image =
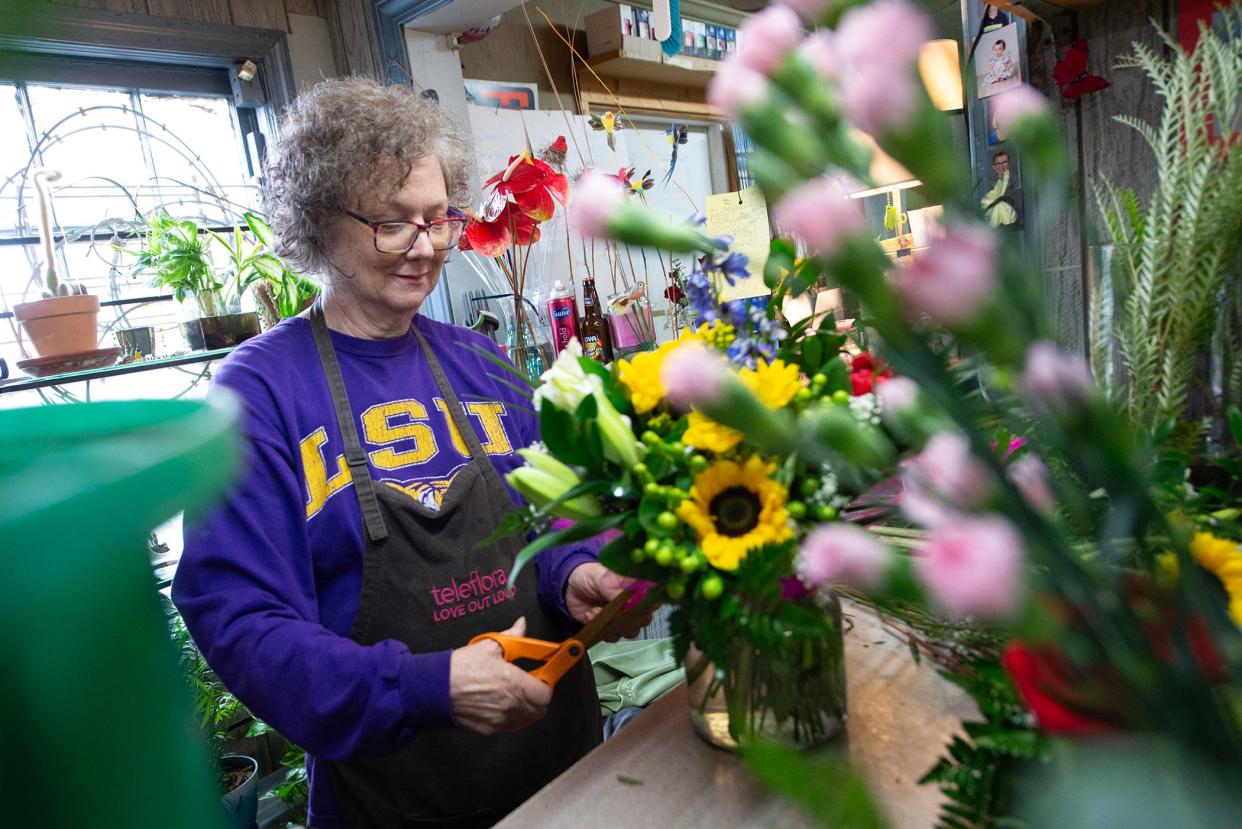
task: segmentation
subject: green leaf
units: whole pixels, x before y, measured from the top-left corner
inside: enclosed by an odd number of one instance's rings
[[[587,460],[585,446],[579,439],[579,426],[572,416],[564,412],[545,397],[540,406],[540,426],[541,438],[551,454],[566,464],[581,466],[585,465]]]
[[[1237,405],[1230,405],[1227,411],[1227,416],[1232,436],[1236,444],[1242,447],[1242,413]]]
[[[823,343],[816,337],[803,340],[802,349],[802,357],[801,364],[803,369],[808,375],[812,375],[816,373],[823,360]]]
[[[624,522],[626,515],[622,514],[587,520],[579,521],[567,528],[546,533],[525,546],[517,555],[509,576],[509,583],[514,584],[522,569],[538,554],[551,547],[591,538],[609,529],[619,526]]]
[[[247,211],[244,215],[245,221],[251,232],[259,242],[265,246],[270,247],[274,244],[274,234],[269,224],[257,214]]]
[[[624,775],[617,775],[617,781],[625,785],[635,786],[642,785],[643,781]]]
[[[852,389],[849,377],[849,370],[842,358],[838,356],[829,360],[821,367],[820,372],[826,375],[827,381],[825,388],[828,393],[843,390],[848,392]]]

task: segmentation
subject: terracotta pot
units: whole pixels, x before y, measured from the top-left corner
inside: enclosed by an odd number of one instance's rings
[[[98,316],[100,305],[98,297],[91,294],[53,297],[16,305],[13,310],[16,319],[22,324],[34,347],[40,357],[51,357],[95,350],[98,345]]]

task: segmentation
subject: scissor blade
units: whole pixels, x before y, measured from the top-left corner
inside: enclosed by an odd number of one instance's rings
[[[633,596],[635,592],[634,588],[627,588],[616,596],[589,622],[573,637],[580,641],[585,647],[589,648],[599,641],[608,626],[618,615],[622,609]]]

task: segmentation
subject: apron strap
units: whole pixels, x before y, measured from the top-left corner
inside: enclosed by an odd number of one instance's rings
[[[370,474],[366,455],[361,446],[338,361],[325,320],[321,302],[317,300],[310,312],[310,321],[320,359],[328,384],[345,448],[345,456],[368,535],[372,542],[380,542],[387,538],[388,533],[381,513],[373,481]]]
[[[429,364],[437,384],[448,405],[450,415],[458,431],[464,439],[473,459],[485,461],[488,468],[492,467],[491,461],[483,449],[476,432],[467,415],[465,409],[448,380],[439,362],[423,334],[418,330],[417,317],[412,327],[421,348]]]

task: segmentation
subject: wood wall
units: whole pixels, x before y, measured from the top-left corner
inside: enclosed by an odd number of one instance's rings
[[[460,50],[463,77],[471,79],[538,84],[540,109],[576,110],[572,53],[538,10],[546,13],[561,35],[569,39],[581,55],[587,55],[584,16],[613,4],[598,0],[538,0],[507,12],[500,25],[483,40],[463,45]],[[579,71],[580,76],[589,78],[589,73]],[[548,65],[545,72],[541,55]]]
[[[1152,21],[1171,31],[1176,20],[1177,0],[1110,0],[1079,11],[1046,15],[1047,25],[1037,24],[1031,28],[1028,43],[1031,82],[1058,103],[1073,166],[1073,188],[1069,204],[1053,209],[1037,245],[1043,250],[1045,286],[1065,344],[1085,352],[1087,344],[1087,312],[1093,274],[1091,247],[1108,241],[1095,204],[1091,186],[1103,177],[1134,190],[1144,199],[1156,184],[1151,152],[1135,130],[1113,121],[1114,116],[1124,114],[1154,121],[1161,111],[1161,101],[1140,70],[1113,70],[1116,59],[1130,52],[1135,41],[1158,49],[1160,41]],[[1055,61],[1080,37],[1088,40],[1091,73],[1101,75],[1111,82],[1110,88],[1071,102],[1062,100],[1050,74]]]
[[[187,20],[289,31],[288,13],[313,15],[326,18],[330,15],[331,0],[45,0],[54,4],[141,14]]]

